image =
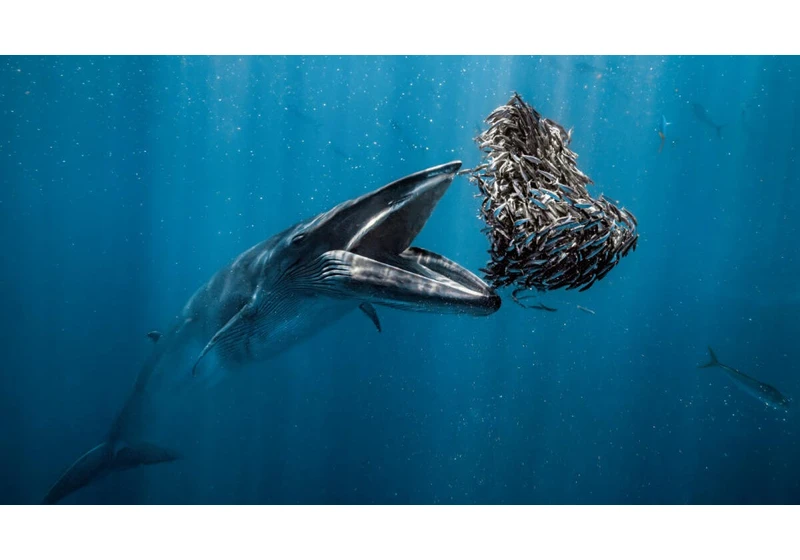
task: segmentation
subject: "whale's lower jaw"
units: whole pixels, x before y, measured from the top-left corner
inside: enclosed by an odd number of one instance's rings
[[[500,298],[479,279],[465,269],[437,254],[417,248],[411,248],[398,255],[387,255],[382,261],[346,251],[332,251],[322,255],[316,265],[319,271],[312,280],[318,292],[337,298],[369,303],[411,311],[454,314],[488,315],[500,308]]]

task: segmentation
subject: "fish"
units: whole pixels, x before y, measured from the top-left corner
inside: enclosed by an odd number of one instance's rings
[[[549,180],[551,183],[555,183],[557,179],[556,178],[552,173],[540,169],[536,171],[542,176]]]
[[[751,396],[754,397],[769,407],[778,410],[788,410],[791,403],[791,399],[787,398],[774,387],[756,379],[720,362],[712,348],[708,345],[709,358],[708,362],[697,367],[704,368],[719,367],[727,373],[736,386]]]
[[[182,453],[163,443],[165,431],[172,433],[184,421],[186,430],[194,427],[197,401],[186,402],[186,398],[202,399],[210,387],[245,365],[263,363],[360,309],[380,332],[381,328],[375,306],[418,312],[486,316],[498,310],[502,301],[492,288],[476,275],[445,257],[412,245],[462,165],[455,161],[411,174],[289,227],[244,251],[197,289],[169,328],[161,335],[139,371],[132,390],[103,440],[67,468],[47,493],[42,503],[53,504],[107,475],[145,465],[165,464],[181,459]],[[334,359],[347,361],[350,349],[343,348]],[[176,385],[180,390],[162,391]]]
[[[606,241],[609,237],[611,233],[610,231],[609,231],[605,233],[605,234],[598,238],[594,240],[593,245],[600,245]]]
[[[556,312],[558,308],[553,308],[546,305],[540,302],[532,305],[526,305],[519,302],[516,303],[519,303],[524,307],[531,309],[537,309],[550,312]]]
[[[534,231],[528,235],[522,244],[523,246],[527,246],[536,238],[537,234],[538,233]]]
[[[595,311],[580,305],[575,306],[580,310],[581,310],[592,315],[596,315]]]
[[[660,125],[658,129],[658,133],[661,140],[659,147],[659,153],[661,153],[666,137],[666,127],[672,124],[666,120],[666,116],[662,115]]]
[[[585,285],[581,288],[580,287],[579,292],[583,292],[589,289],[590,289],[597,279],[597,278],[598,277],[594,276],[589,283]]]
[[[693,103],[692,106],[693,112],[695,116],[700,122],[709,126],[715,129],[717,134],[718,138],[721,138],[721,130],[728,124],[718,124],[711,119],[706,108],[698,103]]]
[[[586,260],[590,260],[594,258],[597,254],[604,250],[606,248],[605,247],[601,245],[594,249],[587,255],[585,257]]]

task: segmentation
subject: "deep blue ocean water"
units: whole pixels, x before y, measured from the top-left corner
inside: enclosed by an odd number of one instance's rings
[[[381,308],[382,334],[359,312],[239,379],[213,387],[201,407],[175,412],[195,423],[192,458],[112,475],[66,498],[65,503],[336,503],[392,504],[799,503],[799,412],[776,412],[736,388],[721,369],[699,369],[711,344],[723,362],[800,399],[798,311],[800,179],[798,173],[800,59],[785,57],[628,57],[0,57],[0,458],[0,503],[38,503],[63,470],[106,435],[152,345],[145,333],[165,329],[197,287],[243,250],[300,220],[420,169],[457,159],[472,167],[481,156],[473,140],[485,116],[517,91],[543,114],[570,128],[580,168],[596,182],[591,191],[617,200],[637,216],[641,234],[638,249],[588,292],[553,292],[542,297],[557,313],[522,309],[505,296],[501,310],[488,317],[436,316]],[[477,272],[488,260],[473,184],[458,176],[416,242]],[[692,104],[700,103],[722,132],[699,119]],[[657,131],[663,115],[670,123],[662,152]]]

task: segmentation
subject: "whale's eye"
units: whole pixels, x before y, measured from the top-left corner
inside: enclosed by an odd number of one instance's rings
[[[305,238],[305,234],[303,233],[299,233],[295,235],[294,235],[291,240],[291,244],[296,244],[303,240]]]

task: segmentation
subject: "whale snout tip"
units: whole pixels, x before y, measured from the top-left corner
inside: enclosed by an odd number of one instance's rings
[[[500,296],[493,292],[487,297],[487,308],[489,313],[493,313],[499,310],[501,306],[502,302]]]
[[[447,176],[454,177],[462,166],[462,162],[460,160],[456,160],[451,162],[440,165],[429,169],[427,175],[429,177]]]
[[[459,160],[457,160],[444,165],[446,174],[455,176],[462,167],[462,162]]]
[[[500,309],[502,302],[500,296],[493,291],[491,291],[482,297],[479,305],[475,307],[474,315],[487,316],[496,312]]]

